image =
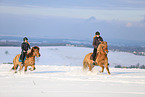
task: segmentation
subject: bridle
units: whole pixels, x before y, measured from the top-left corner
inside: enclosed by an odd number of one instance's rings
[[[103,53],[104,51],[107,55],[108,53],[108,51],[107,46],[105,50],[103,45],[102,47]]]
[[[34,57],[37,56],[35,57],[40,57],[40,54],[38,49],[37,48],[38,51],[33,50],[35,51],[33,53],[35,54]]]

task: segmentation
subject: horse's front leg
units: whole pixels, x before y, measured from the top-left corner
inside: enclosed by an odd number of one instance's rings
[[[110,75],[110,72],[108,67],[107,65],[106,69],[109,75]]]
[[[103,69],[99,72],[103,73],[104,71],[104,66],[101,66],[102,68]]]
[[[33,71],[33,70],[37,69],[35,67],[35,63],[34,63],[29,70]]]
[[[99,61],[97,61],[99,67],[100,66],[102,69],[100,72],[100,73],[104,72],[104,68],[103,64]]]
[[[35,67],[35,65],[32,66],[33,70],[37,69]]]
[[[106,63],[105,61],[105,64],[104,64],[109,75],[110,75],[110,73],[108,65],[108,59]]]
[[[110,75],[110,72],[108,67],[108,63],[106,64],[105,65],[106,69],[109,75]]]

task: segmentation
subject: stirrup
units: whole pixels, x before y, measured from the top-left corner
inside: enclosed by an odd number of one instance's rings
[[[95,62],[94,60],[93,65],[98,65],[96,61]]]

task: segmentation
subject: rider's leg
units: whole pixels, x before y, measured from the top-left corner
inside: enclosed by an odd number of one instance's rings
[[[96,58],[97,48],[94,48],[93,53],[93,65],[95,65]]]

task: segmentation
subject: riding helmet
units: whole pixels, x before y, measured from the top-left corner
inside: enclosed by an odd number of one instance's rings
[[[94,34],[99,35],[100,35],[100,33],[98,31]]]
[[[29,38],[25,37],[24,36],[23,41],[28,40],[28,39]]]

